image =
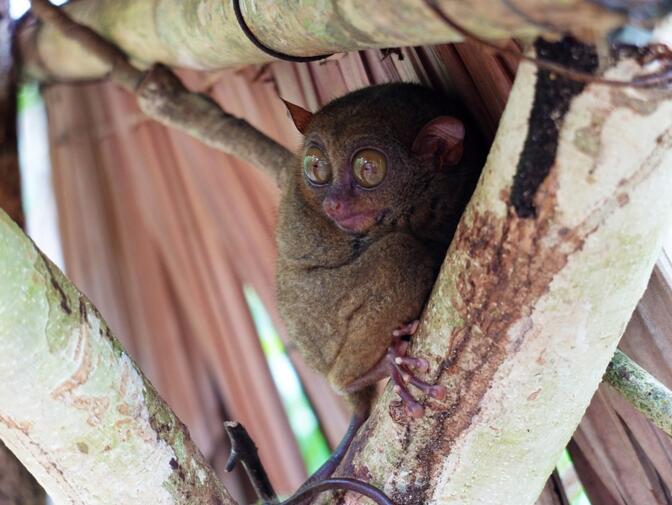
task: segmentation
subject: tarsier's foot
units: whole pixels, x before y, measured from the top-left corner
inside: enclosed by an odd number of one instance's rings
[[[408,412],[413,417],[418,418],[424,416],[424,407],[411,395],[406,384],[410,384],[434,399],[444,399],[447,392],[445,387],[441,385],[433,385],[421,380],[414,375],[414,371],[423,373],[429,370],[429,364],[425,359],[412,357],[406,355],[410,343],[402,338],[413,335],[417,330],[420,321],[416,320],[408,324],[403,325],[393,332],[393,336],[396,340],[393,345],[389,348],[385,359],[388,363],[391,379],[394,384],[394,392],[399,395]]]

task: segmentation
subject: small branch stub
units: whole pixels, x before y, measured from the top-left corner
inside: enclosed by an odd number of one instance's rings
[[[269,502],[275,502],[277,499],[277,495],[259,458],[257,448],[253,441],[242,424],[238,422],[225,422],[224,426],[231,443],[231,452],[226,465],[227,472],[232,471],[240,460],[243,465],[257,495],[264,503]]]

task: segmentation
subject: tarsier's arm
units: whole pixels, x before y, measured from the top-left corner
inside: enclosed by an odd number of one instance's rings
[[[282,187],[287,169],[295,162],[295,156],[287,149],[251,125],[245,120],[229,114],[207,95],[189,91],[172,71],[164,66],[157,65],[145,73],[144,77],[135,90],[139,105],[143,112],[161,123],[183,131],[198,139],[207,145],[251,163],[274,179],[278,185]]]
[[[290,151],[242,119],[228,113],[207,95],[189,91],[168,67],[157,65],[145,72],[133,66],[122,51],[92,30],[70,19],[66,13],[46,0],[32,0],[32,12],[41,20],[54,26],[97,56],[104,63],[110,66],[109,79],[136,95],[139,106],[146,115],[161,123],[189,134],[207,145],[251,163],[270,176],[281,186],[287,169],[294,161],[295,157]]]

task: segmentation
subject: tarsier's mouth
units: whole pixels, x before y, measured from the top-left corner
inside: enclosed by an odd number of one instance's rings
[[[340,229],[349,233],[363,233],[376,224],[380,223],[384,218],[388,212],[388,208],[382,210],[366,211],[352,214],[336,219],[332,218],[334,222]]]

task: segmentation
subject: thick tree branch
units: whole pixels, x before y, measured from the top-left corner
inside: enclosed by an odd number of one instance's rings
[[[207,69],[269,61],[271,57],[257,49],[247,38],[236,20],[231,1],[212,2],[205,0],[191,2],[187,10],[197,15],[187,16],[181,2],[166,0],[139,0],[123,3],[107,0],[85,0],[65,7],[74,19],[102,33],[133,59],[145,66],[161,63],[171,66]],[[240,0],[242,13],[254,34],[269,47],[286,54],[310,56],[370,48],[422,45],[460,41],[462,37],[436,16],[423,0],[386,0],[375,2],[344,2],[336,0],[308,1],[281,0],[263,1]],[[627,19],[623,12],[616,12],[589,0],[516,0],[515,4],[504,0],[437,0],[438,5],[478,36],[495,39],[515,37],[528,40],[542,33],[570,32],[584,40],[602,39]],[[109,67],[48,26],[26,35],[25,53],[40,56],[31,60],[32,73],[46,79],[69,80],[89,79],[104,76]]]
[[[117,505],[123,503],[180,504],[235,504],[190,439],[186,429],[157,395],[155,390],[123,351],[96,309],[35,246],[5,214],[0,211],[0,257],[2,261],[2,281],[0,285],[0,354],[3,364],[0,368],[0,437],[58,503]]]
[[[667,90],[636,90],[598,85],[577,85],[525,63],[521,66],[481,181],[458,229],[414,341],[413,355],[427,359],[438,372],[427,379],[446,386],[449,393],[444,401],[427,400],[427,416],[418,420],[407,418],[388,387],[341,470],[342,475],[372,475],[371,481],[395,500],[411,504],[437,504],[455,501],[463,505],[514,503],[533,503],[588,405],[648,279],[659,251],[661,237],[672,217],[672,202],[664,196],[672,187],[672,96]],[[589,68],[593,59],[590,48],[565,41],[544,46],[548,55],[577,55],[577,62]],[[627,58],[607,73],[611,78],[630,79],[646,70]]]

